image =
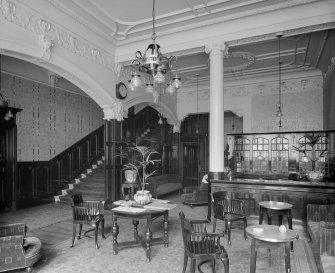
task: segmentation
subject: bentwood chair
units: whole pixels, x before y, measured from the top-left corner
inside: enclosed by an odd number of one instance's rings
[[[72,196],[73,224],[73,231],[72,242],[71,247],[73,247],[76,235],[76,226],[79,225],[79,233],[77,239],[79,240],[81,236],[82,228],[83,224],[89,225],[93,227],[95,231],[95,248],[99,249],[98,242],[98,235],[99,225],[101,222],[101,230],[102,238],[105,239],[104,232],[104,224],[103,203],[100,201],[83,201],[82,194],[74,194]],[[86,231],[84,235],[86,235],[87,231],[88,232],[93,230],[91,229]]]
[[[218,191],[213,193],[212,192],[213,202],[212,201],[213,209],[213,218],[214,216],[213,223],[213,232],[215,232],[216,228],[217,219],[220,220],[224,221],[224,216],[222,206],[217,205],[219,204],[223,204],[224,201],[227,195],[227,192],[225,191]]]
[[[233,222],[240,221],[244,221],[244,237],[247,241],[247,236],[245,228],[247,227],[247,218],[245,213],[245,209],[244,200],[234,199],[229,199],[225,197],[222,201],[222,199],[215,200],[215,198],[213,202],[214,208],[214,213],[213,232],[215,232],[216,226],[216,219],[224,220],[225,224],[225,233],[228,233],[228,245],[231,245],[231,227]]]
[[[180,212],[179,214],[181,222],[182,233],[184,246],[184,258],[183,273],[185,273],[189,256],[191,259],[191,273],[195,273],[196,261],[200,261],[198,268],[199,271],[202,272],[200,268],[205,262],[212,261],[212,268],[214,273],[216,272],[215,267],[215,260],[220,259],[223,264],[225,269],[225,273],[229,273],[229,262],[228,255],[224,247],[220,245],[220,240],[223,236],[222,234],[208,233],[207,234],[206,225],[209,222],[205,220],[190,220],[186,219],[184,213]]]

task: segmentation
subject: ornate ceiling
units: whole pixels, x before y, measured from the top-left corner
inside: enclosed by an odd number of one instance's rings
[[[254,77],[267,74],[274,75],[278,73],[278,29],[284,34],[281,43],[282,69],[283,73],[288,73],[315,69],[319,69],[322,73],[326,72],[331,58],[334,54],[335,42],[335,18],[325,18],[320,22],[320,15],[327,14],[333,16],[335,7],[331,0],[174,0],[156,0],[155,9],[155,22],[156,32],[158,36],[156,40],[162,47],[163,53],[176,55],[178,59],[177,64],[174,68],[182,78],[185,84],[194,82],[195,74],[200,74],[199,82],[207,82],[209,77],[209,55],[205,52],[203,43],[195,42],[200,36],[205,41],[214,37],[218,33],[222,33],[219,39],[225,39],[229,49],[228,54],[225,58],[225,78],[229,80]],[[129,63],[136,50],[144,51],[147,45],[151,43],[152,27],[152,0],[38,0],[33,2],[25,0],[12,0],[14,4],[18,3],[26,9],[43,17],[48,21],[56,24],[68,33],[76,45],[87,43],[91,49],[100,54],[94,47],[101,49],[104,54],[109,52],[115,55],[115,61],[124,64]],[[315,8],[320,2],[325,3],[319,10]]]
[[[119,47],[126,46],[139,41],[150,43],[152,31],[152,0],[146,0],[47,0],[47,2],[60,11],[73,18],[83,27],[93,32],[101,38]],[[156,32],[158,36],[156,41],[160,44],[160,38],[173,34],[211,25],[215,26],[223,22],[231,22],[235,20],[297,7],[316,2],[316,0],[187,0],[156,0],[155,9],[155,22]],[[281,41],[282,59],[282,71],[291,72],[310,69],[319,69],[325,73],[335,42],[335,34],[331,25],[283,31],[284,36]],[[265,73],[269,74],[278,73],[278,40],[275,32],[267,35],[255,36],[239,40],[229,41],[229,53],[225,61],[225,78],[252,77]],[[178,63],[176,68],[186,84],[193,80],[195,74],[200,74],[200,81],[207,81],[209,73],[208,64],[208,55],[204,51],[202,47],[197,50],[191,51],[172,52],[178,55]],[[136,49],[144,51],[145,47]],[[161,45],[164,52],[164,44]],[[21,1],[23,5],[25,1]]]

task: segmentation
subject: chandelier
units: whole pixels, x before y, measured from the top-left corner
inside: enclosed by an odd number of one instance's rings
[[[154,98],[157,99],[159,95],[155,88],[157,84],[162,84],[167,81],[167,86],[164,93],[172,95],[181,87],[181,78],[179,78],[177,74],[172,78],[172,66],[176,61],[176,57],[172,56],[168,57],[163,55],[160,48],[160,45],[156,43],[157,35],[155,31],[155,0],[153,0],[152,19],[153,30],[152,37],[152,43],[148,45],[147,49],[145,51],[143,55],[141,51],[137,51],[135,54],[135,59],[131,62],[132,71],[131,78],[129,81],[128,88],[133,91],[144,83],[141,78],[142,73],[149,75],[147,82],[145,82],[146,87],[145,88],[146,92],[153,93]]]
[[[281,40],[282,34],[278,34],[277,36],[278,40],[278,44],[279,48],[278,53],[278,61],[279,79],[279,87],[278,92],[279,90],[279,98],[277,106],[276,116],[278,120],[278,124],[279,130],[281,129],[282,125],[282,115],[283,117],[282,108],[281,91],[281,84],[282,86],[281,79],[281,68],[282,64],[281,57]]]

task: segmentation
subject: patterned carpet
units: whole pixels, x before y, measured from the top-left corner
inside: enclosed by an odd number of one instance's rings
[[[168,196],[167,198],[178,205],[175,209],[171,210],[169,216],[169,247],[166,248],[162,245],[156,245],[152,246],[151,263],[146,263],[144,250],[138,247],[134,248],[123,249],[116,255],[112,254],[111,216],[110,212],[105,212],[106,224],[106,235],[107,239],[103,240],[99,235],[99,241],[100,249],[96,250],[94,247],[94,238],[84,238],[78,241],[76,240],[73,248],[69,248],[71,235],[70,230],[65,232],[65,237],[47,248],[43,248],[43,258],[34,266],[34,272],[44,273],[63,272],[97,272],[101,273],[108,272],[116,272],[120,273],[133,272],[146,273],[151,272],[155,273],[160,272],[165,273],[178,272],[182,272],[183,258],[183,244],[180,229],[180,225],[178,213],[182,210],[187,218],[196,219],[202,219],[206,218],[207,212],[205,206],[192,208],[180,204],[179,195]],[[251,240],[245,241],[243,237],[243,230],[234,222],[235,227],[232,231],[232,246],[227,246],[227,239],[223,238],[222,243],[227,250],[229,256],[231,273],[245,273],[249,272],[250,264],[250,244]],[[285,272],[283,254],[281,250],[269,252],[265,249],[258,252],[256,273],[278,273]],[[71,222],[64,220],[70,217],[72,212],[68,209],[56,212],[61,220],[57,222],[55,217],[51,217],[52,211],[47,212],[52,206],[46,206],[44,210],[40,208],[47,216],[46,222],[54,229],[56,224],[61,233],[62,222],[67,229],[72,226]],[[120,229],[120,233],[118,237],[119,242],[126,241],[132,238],[132,225],[129,221],[121,220],[119,222]],[[37,227],[38,220],[30,219],[35,225],[35,229],[31,229],[31,233],[37,237],[41,231],[46,232],[47,226],[41,222],[42,230]],[[162,236],[161,226],[161,222],[158,218],[153,224],[153,237]],[[306,273],[301,271],[296,267],[296,263],[294,251],[291,256],[292,273]],[[299,225],[294,223],[294,228],[299,234],[301,239],[307,238],[304,229]],[[223,266],[221,262],[216,263],[217,272],[224,272]],[[248,225],[257,224],[258,218],[248,218]],[[204,272],[212,272],[209,266],[205,265],[202,267]],[[140,223],[139,227],[139,231],[143,230],[144,223]],[[222,225],[219,225],[217,231],[222,233]],[[190,272],[190,264],[189,262],[186,272]],[[24,272],[21,269],[14,272]],[[27,223],[29,226],[29,220],[26,216]],[[54,218],[54,224],[50,224]],[[13,215],[11,220],[16,219]],[[48,245],[46,241],[44,245]],[[47,239],[42,239],[42,242]]]

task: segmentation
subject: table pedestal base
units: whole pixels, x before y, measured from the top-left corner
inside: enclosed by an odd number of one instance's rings
[[[113,237],[113,254],[116,255],[121,248],[134,247],[141,246],[145,250],[146,256],[146,261],[150,264],[151,254],[151,246],[155,244],[161,244],[163,243],[165,247],[168,247],[168,212],[159,213],[161,214],[153,219],[155,219],[160,216],[164,215],[163,227],[164,231],[164,236],[157,238],[152,238],[152,233],[151,229],[152,221],[153,220],[151,214],[146,214],[145,217],[139,215],[135,215],[131,216],[130,215],[124,216],[117,216],[114,212],[113,219],[112,235]],[[133,224],[134,228],[134,240],[132,241],[123,242],[119,243],[117,240],[117,236],[119,235],[119,227],[117,221],[118,217],[123,218],[132,219]],[[140,236],[138,232],[138,227],[139,221],[136,219],[146,219],[146,228],[144,236]]]

